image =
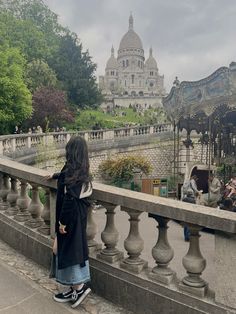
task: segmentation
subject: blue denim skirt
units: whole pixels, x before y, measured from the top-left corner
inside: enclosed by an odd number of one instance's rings
[[[79,265],[74,265],[66,268],[60,269],[58,269],[58,262],[56,257],[56,268],[55,275],[56,281],[64,285],[76,285],[88,282],[90,279],[89,261],[87,260],[84,267],[82,267],[78,264]]]

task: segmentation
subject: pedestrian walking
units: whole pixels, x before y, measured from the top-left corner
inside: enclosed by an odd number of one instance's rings
[[[89,163],[87,143],[83,138],[77,136],[70,139],[66,146],[66,162],[60,173],[56,173],[46,179],[57,179],[56,219],[56,225],[55,227],[56,235],[53,247],[53,251],[56,256],[56,262],[55,277],[56,281],[70,288],[64,292],[54,295],[54,300],[58,302],[72,302],[72,308],[77,307],[87,296],[92,290],[86,285],[90,280],[90,276],[88,254],[88,248],[86,235],[87,215],[88,208],[90,205],[87,198],[92,194],[92,188],[91,179],[89,173]]]

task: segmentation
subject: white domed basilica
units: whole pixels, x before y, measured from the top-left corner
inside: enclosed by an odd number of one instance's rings
[[[140,38],[133,28],[133,18],[130,14],[129,21],[129,28],[126,34],[122,38],[119,46],[117,59],[115,56],[114,47],[111,48],[111,55],[107,62],[105,70],[105,75],[99,77],[99,86],[105,96],[106,101],[103,106],[113,105],[123,107],[133,106],[146,107],[144,108],[162,106],[161,99],[165,94],[164,83],[164,76],[159,75],[156,59],[153,56],[152,48],[150,48],[148,59],[145,61],[144,51],[141,39]]]

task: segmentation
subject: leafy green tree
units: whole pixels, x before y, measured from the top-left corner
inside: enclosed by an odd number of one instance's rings
[[[29,64],[27,68],[26,79],[29,86],[32,92],[39,86],[45,85],[45,81],[44,77],[50,76],[50,83],[45,86],[54,86],[52,69],[59,82],[60,88],[66,92],[69,103],[80,107],[93,106],[100,103],[102,98],[97,86],[95,75],[96,66],[92,61],[88,51],[82,52],[82,45],[79,41],[77,35],[71,32],[59,24],[57,15],[50,10],[41,0],[0,0],[0,44],[2,39],[8,43],[10,47],[17,47],[22,53]],[[37,67],[41,69],[40,76],[36,80],[35,71]],[[36,60],[41,60],[40,66],[35,64]],[[45,63],[49,66],[46,70]]]
[[[87,51],[82,53],[82,44],[80,43],[76,34],[68,34],[61,37],[59,47],[54,56],[50,64],[57,74],[58,80],[60,80],[63,84],[64,89],[67,91],[68,98],[70,102],[80,107],[93,106],[101,102],[101,95],[99,91],[96,83],[96,79],[94,73],[96,69],[96,65],[92,61]]]
[[[56,75],[54,71],[49,67],[47,63],[41,60],[34,60],[26,65],[26,74],[25,74],[27,85],[31,92],[34,92],[37,88],[46,87],[56,87],[58,83]]]
[[[18,19],[24,20],[28,20],[32,21],[35,26],[45,33],[57,34],[61,33],[67,29],[61,26],[58,22],[58,18],[57,14],[51,11],[45,3],[41,0],[6,0],[4,1],[0,1],[0,9],[4,10],[11,13],[13,15]]]
[[[15,47],[21,50],[28,62],[32,61],[34,59],[48,59],[51,53],[52,47],[47,41],[45,35],[34,25],[32,21],[28,20],[25,21],[14,18],[15,17],[8,13],[0,13],[0,38],[4,39],[8,43],[10,47]]]
[[[32,110],[32,102],[31,95],[24,81],[23,76],[24,68],[25,64],[25,60],[17,48],[10,48],[5,45],[0,47],[0,133],[5,133],[10,132],[14,125],[22,123],[25,119],[30,117]]]

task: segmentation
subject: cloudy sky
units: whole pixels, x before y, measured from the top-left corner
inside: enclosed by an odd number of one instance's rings
[[[168,92],[176,75],[181,80],[197,80],[209,75],[218,68],[222,66],[228,66],[231,61],[236,61],[236,0],[118,0],[43,0],[59,16],[61,24],[69,27],[73,31],[77,33],[83,44],[84,49],[88,49],[90,54],[97,65],[97,75],[103,75],[106,62],[110,55],[110,50],[113,43],[116,54],[121,39],[128,29],[128,19],[131,11],[134,18],[134,29],[142,40],[146,59],[148,55],[149,47],[153,46],[153,54],[157,61],[160,74],[164,74],[166,88]]]

